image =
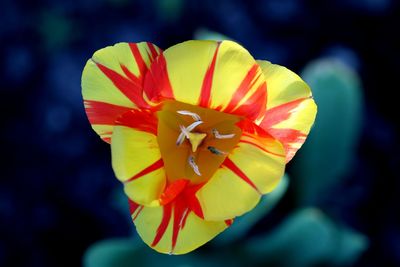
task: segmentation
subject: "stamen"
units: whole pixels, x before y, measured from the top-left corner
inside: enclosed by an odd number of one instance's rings
[[[181,133],[185,136],[187,137],[185,138],[189,138],[189,133],[190,131],[186,128],[184,126],[180,125]]]
[[[201,176],[201,174],[197,165],[194,160],[194,157],[193,156],[189,156],[188,161],[189,164],[192,168],[195,173],[199,176]]]
[[[197,121],[186,127],[180,125],[181,132],[178,137],[176,143],[177,146],[181,145],[185,139],[185,137],[189,139],[189,134],[194,128],[203,123],[203,121]]]
[[[203,123],[203,121],[197,121],[193,123],[186,128],[189,132],[193,130],[194,128]]]
[[[207,149],[212,153],[220,156],[222,155],[226,155],[227,153],[216,148],[211,146],[208,146]]]
[[[185,139],[185,134],[182,132],[181,132],[178,137],[176,143],[177,146],[181,145]]]
[[[212,132],[215,137],[215,138],[220,139],[227,139],[232,138],[236,135],[234,134],[220,134],[217,129],[212,129]]]
[[[195,121],[200,121],[201,119],[199,115],[195,113],[185,110],[180,110],[176,112],[179,114],[184,115],[188,115],[192,117]]]

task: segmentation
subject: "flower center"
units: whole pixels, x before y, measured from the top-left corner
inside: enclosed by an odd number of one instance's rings
[[[235,125],[240,119],[239,117],[209,109],[204,108],[175,101],[166,101],[163,105],[162,109],[157,114],[159,120],[158,125],[158,141],[169,183],[181,179],[188,179],[195,184],[204,182],[208,180],[220,166],[226,157],[238,142],[241,135],[241,129]]]

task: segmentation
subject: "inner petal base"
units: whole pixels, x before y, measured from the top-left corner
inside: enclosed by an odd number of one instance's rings
[[[237,116],[221,112],[175,101],[166,101],[159,112],[157,112],[158,121],[157,138],[159,145],[167,176],[168,184],[180,179],[189,179],[193,185],[208,181],[220,166],[228,154],[235,146],[238,142],[242,134],[241,129],[235,125],[242,119]],[[200,124],[190,131],[188,135],[182,143],[176,142],[181,132],[182,126],[187,127],[194,123],[194,118],[181,113],[182,109],[198,115],[203,123]],[[188,162],[189,157],[193,157],[194,162],[200,171],[196,173],[192,166]],[[215,136],[215,132],[222,134],[231,135],[231,138],[226,138],[222,139]],[[210,151],[211,147],[227,153],[214,153]]]

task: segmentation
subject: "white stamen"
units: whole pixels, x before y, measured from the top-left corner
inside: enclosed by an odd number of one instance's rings
[[[195,113],[188,111],[184,110],[180,110],[176,112],[178,113],[178,114],[191,116],[195,121],[200,121],[201,119],[199,115]]]
[[[212,132],[215,137],[215,138],[220,139],[227,139],[232,138],[236,135],[234,134],[220,134],[217,129],[213,129]]]
[[[177,146],[181,145],[185,139],[185,134],[182,132],[181,132],[178,137],[176,143]]]
[[[185,139],[185,137],[189,139],[189,134],[194,128],[203,123],[203,121],[197,121],[186,127],[180,125],[181,132],[178,137],[176,143],[177,146],[181,145]]]
[[[201,176],[201,174],[197,165],[194,160],[194,157],[193,156],[189,156],[188,161],[189,164],[192,168],[195,173],[199,176]]]
[[[219,155],[226,155],[227,153],[216,148],[211,146],[208,146],[207,149],[214,154]]]
[[[189,138],[189,134],[190,130],[189,132],[188,129],[181,125],[180,124],[181,133],[185,135],[183,136],[186,136],[186,138]]]
[[[190,133],[194,128],[203,123],[203,121],[197,121],[193,123],[186,128]]]

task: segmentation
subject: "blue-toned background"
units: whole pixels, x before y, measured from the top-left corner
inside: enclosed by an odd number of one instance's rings
[[[362,241],[353,260],[345,263],[334,262],[336,252],[317,260],[306,261],[305,266],[400,266],[400,218],[399,214],[400,178],[399,172],[400,156],[398,97],[400,63],[398,38],[400,21],[399,2],[394,0],[347,0],[325,1],[285,0],[257,1],[221,0],[185,1],[137,0],[23,1],[3,0],[0,6],[0,108],[1,112],[0,249],[0,266],[56,267],[61,266],[81,266],[84,253],[95,241],[132,235],[133,227],[120,199],[121,185],[114,179],[111,167],[109,146],[101,141],[91,129],[84,112],[80,86],[81,72],[86,61],[97,49],[122,41],[136,42],[149,40],[164,49],[176,43],[192,38],[214,38],[216,32],[242,43],[256,58],[270,60],[305,75],[316,88],[335,87],[335,81],[326,80],[319,83],[319,70],[326,71],[325,58],[339,63],[339,76],[355,73],[359,97],[346,105],[351,108],[348,115],[340,105],[350,97],[336,98],[337,103],[320,93],[319,104],[322,113],[338,117],[334,125],[321,121],[316,136],[328,136],[345,127],[339,123],[353,114],[351,107],[358,104],[360,115],[355,120],[362,129],[351,141],[352,152],[335,155],[335,149],[340,150],[341,138],[330,140],[332,145],[319,153],[319,157],[330,159],[324,169],[326,173],[350,153],[352,158],[344,173],[332,177],[304,181],[313,175],[306,171],[318,167],[303,153],[289,166],[290,184],[284,196],[270,214],[264,216],[241,240],[246,240],[270,232],[287,220],[294,210],[309,206],[320,209],[338,227],[345,227],[358,233]],[[279,250],[281,254],[275,262],[279,267],[279,257],[291,257],[293,250]],[[202,255],[219,250],[218,245],[202,249]],[[312,250],[320,246],[318,237],[314,244],[308,244]],[[335,64],[326,66],[336,73]],[[323,149],[327,139],[321,138]],[[223,250],[228,253],[230,246],[225,246]],[[258,261],[257,266],[264,266],[263,261]],[[319,185],[330,179],[332,183]]]

